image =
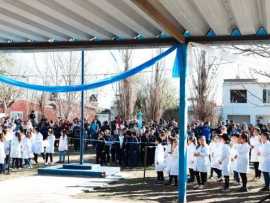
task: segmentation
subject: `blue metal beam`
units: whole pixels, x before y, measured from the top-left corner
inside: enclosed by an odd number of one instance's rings
[[[80,163],[82,166],[84,159],[83,161],[84,147],[84,91],[81,91],[81,114],[80,131]],[[82,50],[81,53],[81,83],[83,86],[84,82],[84,65],[85,67],[84,60],[84,50]]]
[[[180,80],[180,94],[179,115],[179,172],[178,176],[179,176],[178,198],[179,202],[182,203],[186,202],[186,198],[187,176],[187,155],[186,151],[187,135],[186,131],[187,125],[187,71],[187,48],[188,48],[187,44],[180,44],[177,50],[178,66],[179,66]]]

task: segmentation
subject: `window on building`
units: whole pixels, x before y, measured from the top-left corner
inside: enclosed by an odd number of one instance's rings
[[[270,103],[270,89],[263,89],[263,103]]]
[[[247,90],[230,90],[230,99],[231,103],[247,103]]]

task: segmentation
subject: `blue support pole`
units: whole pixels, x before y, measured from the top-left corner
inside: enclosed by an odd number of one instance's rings
[[[81,114],[80,131],[80,163],[82,166],[84,159],[83,161],[84,147],[84,91],[81,91]],[[81,83],[83,86],[84,82],[84,64],[85,66],[84,61],[84,50],[82,50],[81,53]]]
[[[180,76],[180,96],[179,101],[180,99],[179,110],[179,175],[178,173],[179,177],[178,198],[180,203],[182,203],[186,202],[186,198],[187,176],[187,155],[186,151],[187,135],[187,131],[186,133],[187,127],[187,80],[187,44],[180,44],[177,50],[177,57],[178,65]]]

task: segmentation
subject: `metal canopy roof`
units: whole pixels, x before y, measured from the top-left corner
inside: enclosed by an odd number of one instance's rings
[[[234,40],[269,39],[268,33],[270,32],[270,0],[0,0],[0,49],[68,48],[85,47],[103,47],[137,45],[162,45],[174,43],[176,40],[180,42],[191,41],[211,41]]]

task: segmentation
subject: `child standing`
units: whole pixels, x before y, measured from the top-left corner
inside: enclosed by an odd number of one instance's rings
[[[55,134],[54,136],[52,128],[49,128],[48,131],[48,136],[47,138],[48,144],[46,156],[46,164],[48,164],[48,158],[50,158],[50,164],[54,163],[53,162],[54,145],[55,143]]]
[[[240,173],[241,180],[242,182],[242,186],[239,191],[242,192],[247,192],[247,175],[249,167],[249,157],[250,147],[248,143],[248,136],[247,132],[243,132],[240,136],[239,142],[240,142],[238,147],[237,148],[237,155],[235,156],[236,162],[236,168],[238,173]]]
[[[188,136],[187,151],[187,161],[189,173],[189,178],[188,182],[194,182],[195,178],[195,170],[196,162],[195,164],[196,158],[195,159],[194,154],[196,151],[196,137],[194,136],[190,136],[189,138]]]
[[[169,182],[171,185],[173,178],[174,180],[174,186],[178,186],[178,170],[179,166],[178,151],[178,144],[177,139],[176,137],[172,137],[171,152],[171,157],[169,165],[170,166],[169,175]]]
[[[221,154],[219,163],[221,166],[222,171],[222,175],[224,176],[225,181],[224,188],[224,192],[228,192],[229,190],[229,184],[230,166],[230,148],[229,143],[230,145],[230,140],[227,134],[223,134],[221,137],[221,144],[222,142],[221,149]]]
[[[209,149],[204,136],[201,136],[199,139],[199,144],[196,149],[196,151],[194,154],[194,155],[196,158],[196,177],[198,185],[199,186],[195,186],[194,189],[198,188],[200,189],[204,189],[205,184],[207,181],[207,174],[209,167]]]
[[[270,174],[270,144],[269,140],[270,134],[267,132],[263,132],[261,135],[261,145],[260,145],[258,154],[260,158],[260,162],[259,167],[260,171],[262,171],[264,178],[265,186],[260,190],[263,191],[267,192],[269,191],[270,177],[269,172]]]
[[[65,161],[65,156],[66,152],[68,149],[68,141],[67,134],[66,130],[63,130],[60,137],[59,142],[58,151],[59,149],[59,163],[64,163]]]
[[[231,137],[232,144],[231,147],[231,169],[233,172],[234,181],[238,184],[240,184],[240,180],[239,173],[237,171],[236,163],[237,161],[235,157],[236,157],[237,153],[237,149],[239,145],[239,134],[233,134]]]
[[[15,136],[12,138],[11,143],[11,150],[10,155],[12,159],[12,168],[16,168],[18,169],[22,168],[22,138],[20,132],[16,131],[18,132],[15,132]]]
[[[41,155],[42,155],[42,156],[44,160],[43,147],[43,136],[40,131],[39,133],[38,130],[34,128],[33,131],[33,139],[32,137],[33,142],[33,146],[34,160],[37,165],[38,163],[38,156]]]
[[[162,141],[160,137],[157,137],[156,142],[156,146],[157,144],[155,151],[155,169],[157,172],[157,181],[159,181],[163,182],[164,180],[164,172],[163,174],[164,166],[164,161],[165,155],[164,148],[162,144]]]
[[[5,167],[4,165],[5,169],[7,169],[9,172],[10,162],[10,154],[11,144],[12,136],[11,129],[9,128],[4,128],[3,131],[4,144],[5,154]]]
[[[5,152],[4,137],[2,133],[0,133],[0,174],[4,174],[5,170],[5,159],[6,155]]]
[[[250,139],[251,153],[250,161],[252,162],[254,167],[255,173],[254,179],[260,179],[261,171],[260,173],[259,166],[258,149],[260,145],[260,132],[261,132],[259,128],[252,128]]]
[[[25,166],[29,168],[33,168],[32,167],[31,159],[33,158],[32,145],[31,136],[31,132],[32,131],[28,130],[25,137],[23,138],[22,145],[23,150],[21,151],[23,151],[22,156],[24,160]]]
[[[217,174],[218,182],[222,181],[221,165],[219,163],[221,153],[221,149],[220,138],[216,135],[215,135],[212,142],[211,142],[209,146],[210,160],[211,169],[210,174],[210,180],[213,176],[213,172],[215,172]]]

